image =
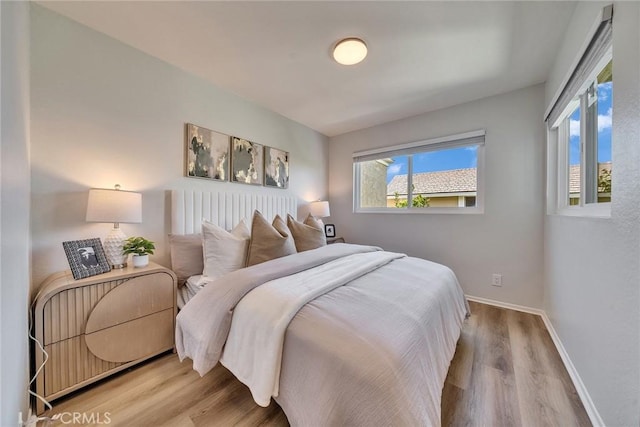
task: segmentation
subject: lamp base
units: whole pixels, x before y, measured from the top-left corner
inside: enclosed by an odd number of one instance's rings
[[[105,254],[109,263],[113,269],[117,269],[126,267],[127,256],[122,253],[123,249],[123,244],[127,237],[118,226],[118,228],[113,227],[109,235],[105,238],[104,245]]]

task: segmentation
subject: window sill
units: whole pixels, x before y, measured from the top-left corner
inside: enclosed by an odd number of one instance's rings
[[[460,208],[452,207],[431,207],[429,208],[414,208],[410,209],[400,208],[364,208],[354,209],[354,213],[361,213],[370,214],[368,213],[378,214],[411,215],[416,214],[420,215],[427,214],[464,214],[462,215],[471,214],[483,214],[484,210],[479,207]]]
[[[585,206],[578,206],[564,207],[560,209],[552,215],[562,216],[579,217],[609,219],[611,218],[611,203],[601,203],[597,204],[593,204]]]

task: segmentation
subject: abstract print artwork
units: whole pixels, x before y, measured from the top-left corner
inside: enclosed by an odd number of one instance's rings
[[[235,182],[258,185],[262,185],[264,176],[264,165],[263,161],[264,151],[264,146],[247,140],[236,137],[232,137],[231,177],[231,181]]]
[[[289,180],[289,153],[280,149],[269,147],[265,147],[265,180],[264,185],[286,189],[288,188]]]
[[[229,170],[229,136],[201,127],[191,124],[187,124],[186,136],[187,156],[186,175],[190,177],[196,177],[224,181],[228,180]]]

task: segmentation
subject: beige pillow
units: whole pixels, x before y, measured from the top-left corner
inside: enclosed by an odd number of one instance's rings
[[[296,220],[290,215],[288,215],[287,224],[292,233],[297,251],[301,252],[318,248],[326,245],[326,240],[323,228],[319,225],[317,220],[310,214],[309,214],[303,223]]]
[[[226,274],[244,267],[246,258],[249,241],[251,234],[243,219],[230,233],[222,228],[214,224],[204,220],[202,224],[203,240],[203,245],[204,267],[203,275],[212,278],[217,278]]]
[[[178,284],[182,286],[188,278],[195,275],[201,275],[204,269],[203,262],[203,251],[202,234],[179,235],[171,234],[169,236],[170,253],[172,269],[175,273],[178,279]]]
[[[296,253],[296,247],[291,232],[284,221],[280,216],[276,217],[271,225],[259,211],[255,211],[252,222],[251,239],[247,259],[247,266],[250,266],[285,256]]]

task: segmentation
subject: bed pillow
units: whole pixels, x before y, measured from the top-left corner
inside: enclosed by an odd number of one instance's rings
[[[247,259],[247,266],[251,266],[274,259],[296,253],[296,247],[291,232],[284,221],[280,216],[276,216],[272,224],[269,223],[259,211],[255,211],[253,217],[250,242]]]
[[[294,239],[297,252],[301,252],[318,248],[326,245],[326,240],[323,228],[313,216],[309,214],[303,223],[296,220],[289,214],[287,218],[287,224],[291,232]]]
[[[191,234],[185,235],[169,234],[170,255],[172,268],[178,279],[179,286],[183,285],[189,277],[202,274],[204,268],[203,263],[203,247],[201,234]]]
[[[214,279],[244,267],[246,258],[249,241],[251,234],[244,221],[242,219],[239,224],[230,232],[208,221],[203,221],[202,225],[203,239],[203,250],[204,264],[203,275]]]

